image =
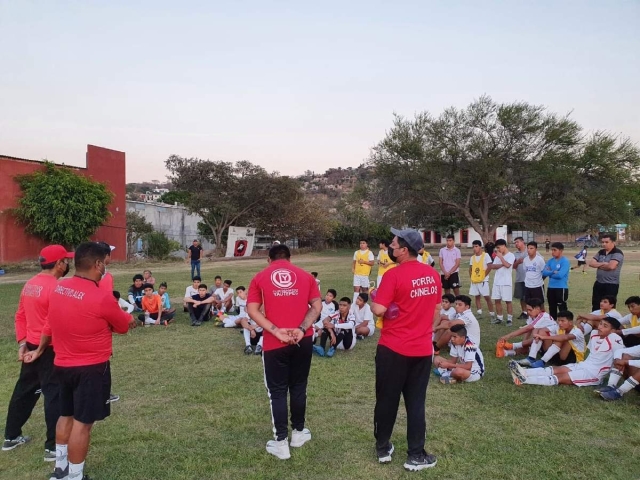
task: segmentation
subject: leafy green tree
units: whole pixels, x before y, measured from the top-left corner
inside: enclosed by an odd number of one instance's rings
[[[139,239],[144,237],[154,231],[152,224],[146,221],[146,219],[136,211],[126,211],[126,226],[127,250],[129,257],[135,253],[135,246]]]
[[[169,239],[165,233],[156,231],[154,231],[145,235],[145,241],[147,248],[147,253],[149,257],[160,259],[166,259],[173,251],[181,250],[181,246],[179,242]]]
[[[176,203],[184,205],[188,201],[189,193],[190,192],[173,190],[164,194],[159,198],[159,202],[165,203],[173,205]]]
[[[26,231],[41,238],[47,242],[61,244],[69,248],[74,247],[92,236],[100,226],[104,224],[110,216],[108,206],[113,198],[113,193],[103,184],[75,173],[69,168],[57,166],[46,161],[44,170],[14,177],[23,193],[14,212],[19,221],[25,225]]]

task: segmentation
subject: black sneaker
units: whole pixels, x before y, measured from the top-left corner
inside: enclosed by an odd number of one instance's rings
[[[3,451],[9,451],[29,442],[32,438],[28,436],[19,436],[14,439],[8,440],[10,439],[5,439],[2,448]]]
[[[437,460],[435,456],[430,454],[423,454],[415,456],[409,456],[404,464],[404,468],[409,471],[418,471],[436,466]]]
[[[116,394],[110,394],[109,403],[113,403],[118,401],[120,400],[120,396]]]
[[[521,320],[526,321],[528,317],[529,316],[525,313],[523,311],[519,317],[518,316],[519,320]]]
[[[66,480],[68,477],[69,471],[69,467],[67,464],[67,466],[64,470],[60,468],[55,468],[54,472],[50,476],[49,480]]]
[[[263,346],[257,345],[254,352],[254,355],[262,355],[263,350],[262,347]]]
[[[356,336],[357,340],[363,340],[365,339],[364,335],[359,334],[359,335]]]
[[[253,352],[252,346],[251,345],[247,345],[244,350],[244,354],[249,355],[251,355]]]
[[[392,460],[392,455],[394,451],[394,446],[391,442],[390,444],[390,448],[386,451],[382,450],[381,452],[379,449],[377,454],[379,463],[390,463]]]

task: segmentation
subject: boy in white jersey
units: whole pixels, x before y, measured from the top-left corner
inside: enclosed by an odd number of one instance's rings
[[[435,349],[438,351],[450,342],[452,333],[451,327],[458,325],[463,325],[466,329],[467,335],[479,349],[480,343],[480,328],[477,320],[471,310],[471,298],[465,295],[460,295],[455,297],[455,306],[456,315],[454,319],[449,321],[443,320],[437,328],[442,332],[435,344]]]
[[[451,344],[452,344],[450,361],[439,356],[435,357],[433,363],[441,377],[440,380],[442,384],[450,384],[460,382],[474,382],[479,380],[483,377],[485,369],[483,356],[478,345],[469,337],[467,328],[461,324],[456,324],[451,327],[450,332]]]
[[[263,335],[263,329],[250,319],[246,311],[247,297],[247,293],[244,286],[239,286],[236,290],[237,297],[236,304],[240,310],[238,316],[228,317],[224,320],[226,327],[234,327],[240,325],[243,329],[243,333],[245,344],[244,353],[247,355],[253,354],[258,355],[262,355]]]
[[[340,299],[338,312],[323,320],[323,330],[320,337],[320,345],[313,345],[313,352],[320,356],[333,357],[335,353],[336,349],[350,350],[355,347],[356,339],[354,332],[356,322],[354,316],[351,312],[351,301],[349,297],[344,297]],[[325,353],[327,340],[331,343],[329,348]]]
[[[513,281],[512,274],[515,258],[514,254],[508,251],[506,242],[503,238],[495,241],[495,257],[492,264],[486,266],[488,269],[497,271],[495,272],[491,298],[495,301],[496,317],[491,323],[497,324],[502,323],[503,319],[502,301],[506,303],[507,317],[507,326],[511,326],[513,319],[513,309],[512,305],[513,291]]]
[[[201,276],[194,276],[192,280],[192,285],[187,286],[185,292],[185,297],[184,295],[185,300],[190,299],[194,296],[198,294],[198,289],[201,282]],[[184,312],[188,312],[188,306],[186,300],[183,305]]]
[[[622,334],[623,342],[626,347],[631,347],[640,345],[640,296],[631,296],[625,302],[625,304],[628,308],[630,313],[620,319],[620,323],[624,328],[621,333]]]
[[[322,307],[320,315],[317,321],[313,325],[314,331],[313,340],[315,345],[317,337],[321,334],[323,327],[323,322],[326,318],[330,318],[338,310],[338,306],[335,300],[337,293],[335,289],[328,289],[325,295],[324,301],[322,303]]]
[[[236,301],[239,311],[238,315],[223,316],[219,317],[216,325],[220,327],[232,328],[244,326],[242,322],[243,319],[249,320],[248,314],[246,312],[246,303],[247,293],[244,286],[239,286],[236,290],[238,297]],[[233,293],[231,293],[232,297]]]
[[[605,318],[598,324],[598,331],[597,335],[592,335],[588,347],[590,353],[586,360],[578,363],[561,366],[541,368],[524,368],[514,361],[509,362],[509,368],[515,385],[527,384],[551,386],[558,385],[565,385],[586,386],[599,385],[611,369],[616,351],[624,349],[621,337],[613,331],[620,329],[620,322],[613,318]]]
[[[494,320],[496,315],[495,314],[493,303],[491,299],[489,288],[489,276],[490,270],[486,267],[492,263],[491,256],[483,250],[481,240],[474,240],[472,243],[474,255],[470,259],[469,265],[470,285],[469,295],[475,298],[475,303],[478,317],[482,315],[482,307],[481,298],[484,297],[489,313],[491,319]]]
[[[616,309],[617,298],[612,295],[604,295],[600,301],[600,310],[596,310],[588,314],[579,314],[576,320],[577,325],[584,333],[586,335],[590,334],[593,329],[597,327],[598,323],[604,318],[608,316],[621,320],[622,316]]]
[[[537,368],[544,367],[546,363],[555,360],[561,365],[577,363],[584,361],[586,346],[584,334],[578,327],[573,324],[574,317],[572,312],[568,311],[560,311],[558,314],[558,330],[557,334],[548,336],[539,334],[534,334],[534,340],[547,341],[553,342],[547,349],[542,358],[531,363],[531,368]]]
[[[369,250],[368,245],[366,240],[360,240],[359,244],[360,249],[355,252],[353,256],[352,270],[353,276],[353,285],[354,289],[353,302],[355,302],[359,293],[368,293],[370,286],[369,276],[372,268],[375,262],[373,253]]]
[[[543,341],[534,339],[534,335],[540,335],[546,337],[557,334],[558,325],[550,316],[550,315],[542,310],[544,304],[542,300],[537,298],[533,298],[527,302],[526,308],[528,316],[526,325],[504,336],[499,339],[496,348],[496,357],[500,358],[522,354],[528,354],[527,358],[521,360],[521,364],[528,366],[536,360],[537,354],[542,347],[548,348],[552,343],[549,339]],[[522,335],[523,341],[512,343],[506,341]]]
[[[433,330],[432,339],[434,347],[434,353],[439,355],[438,341],[449,327],[449,322],[455,319],[456,315],[455,305],[455,296],[451,293],[442,295],[441,304],[440,317],[435,319],[433,326]],[[446,322],[444,327],[440,328],[441,322]]]
[[[351,312],[354,316],[356,324],[355,330],[358,340],[362,340],[366,337],[374,335],[375,329],[375,322],[369,305],[368,304],[369,295],[365,293],[360,293],[357,298],[355,303],[351,308]]]
[[[614,354],[614,364],[609,376],[608,385],[602,388],[594,390],[594,393],[599,394],[605,400],[612,401],[621,399],[623,395],[634,389],[638,389],[640,382],[640,346],[635,346],[616,351]],[[617,386],[622,378],[627,378],[623,385]]]
[[[233,290],[230,288],[232,284],[232,280],[224,280],[222,287],[216,289],[213,293],[213,299],[212,303],[218,311],[224,313],[230,311],[234,303],[234,297]]]

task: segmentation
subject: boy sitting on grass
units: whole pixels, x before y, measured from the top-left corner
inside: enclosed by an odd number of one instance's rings
[[[248,320],[249,318],[247,312],[246,313],[247,293],[244,286],[239,286],[236,289],[237,300],[236,298],[236,305],[238,308],[238,315],[225,316],[219,317],[219,321],[216,325],[220,327],[232,328],[239,327],[245,327],[241,320]]]
[[[200,283],[198,287],[198,293],[189,298],[185,297],[184,301],[188,306],[191,322],[191,326],[201,326],[203,321],[208,321],[211,307],[211,302],[206,301],[212,298],[210,293],[207,292],[208,288],[206,284]]]
[[[134,309],[134,306],[130,304],[130,303],[123,299],[122,299],[119,291],[113,291],[113,294],[122,310],[127,312],[128,313],[132,313]]]
[[[585,361],[561,366],[541,368],[524,368],[515,361],[510,361],[508,365],[514,384],[519,385],[525,384],[550,386],[559,385],[591,386],[600,384],[604,378],[611,370],[615,352],[624,349],[621,337],[614,332],[620,329],[620,322],[613,318],[605,318],[599,322],[597,335],[592,334],[588,347],[590,353]]]
[[[459,295],[455,297],[455,302],[454,306],[456,314],[453,320],[441,320],[437,328],[438,338],[434,345],[434,349],[439,352],[441,348],[449,344],[452,334],[451,327],[455,325],[464,325],[468,334],[475,345],[480,346],[480,326],[471,309],[471,298],[466,295]],[[444,303],[444,295],[443,300]]]
[[[626,299],[625,304],[628,308],[630,313],[620,319],[620,323],[624,328],[621,333],[622,333],[623,342],[626,347],[631,347],[640,345],[640,323],[639,319],[640,313],[640,296],[633,296]]]
[[[337,293],[335,289],[328,289],[322,304],[322,308],[321,313],[317,321],[313,325],[314,331],[313,340],[315,345],[317,339],[322,333],[323,327],[324,329],[323,322],[324,320],[333,316],[338,310],[338,305],[335,300]]]
[[[617,298],[613,295],[604,295],[600,301],[600,310],[593,311],[589,314],[579,314],[576,320],[578,328],[580,328],[584,333],[586,335],[590,334],[593,329],[597,327],[599,321],[608,316],[619,320],[623,317],[616,309],[616,304]]]
[[[444,333],[449,327],[448,323],[445,323],[443,327],[439,328],[442,322],[448,322],[454,320],[456,316],[456,311],[454,307],[455,300],[455,296],[451,293],[442,295],[440,317],[436,319],[433,325],[433,332],[432,339],[434,347],[434,354],[439,354],[438,342]]]
[[[573,324],[573,313],[569,311],[560,311],[558,314],[558,332],[554,335],[548,335],[536,334],[533,336],[535,340],[552,342],[541,359],[531,363],[531,368],[537,368],[544,367],[546,363],[555,360],[555,364],[562,365],[578,363],[584,361],[584,358],[586,346],[585,337],[581,329]]]
[[[594,393],[599,394],[604,400],[613,401],[622,399],[623,395],[634,389],[637,389],[640,384],[640,346],[635,346],[616,351],[614,354],[614,364],[609,376],[608,385],[600,389],[596,389]],[[622,378],[626,378],[626,380],[621,386],[617,386]]]
[[[168,287],[166,282],[161,282],[158,290],[158,294],[162,300],[162,309],[163,315],[171,315],[172,320],[175,315],[175,308],[171,307],[170,299],[169,295],[167,291]]]
[[[187,286],[185,292],[184,299],[191,298],[194,296],[198,295],[198,289],[201,282],[201,276],[194,276],[192,280],[192,285]],[[185,301],[183,303],[184,312],[189,312],[188,305],[185,299]]]
[[[138,320],[142,323],[143,326],[150,325],[163,325],[168,326],[169,322],[173,319],[173,314],[163,314],[162,298],[158,294],[154,292],[153,285],[147,283],[143,285],[144,296],[143,296],[141,301],[143,313],[138,316]]]
[[[434,364],[437,369],[437,373],[441,376],[440,381],[444,384],[451,384],[459,382],[474,382],[479,380],[483,377],[485,369],[482,353],[476,343],[468,336],[468,332],[464,325],[457,324],[450,327],[450,340],[452,345],[450,361],[437,355],[434,359]]]
[[[498,340],[496,348],[496,357],[499,358],[524,354],[528,355],[526,359],[520,360],[520,364],[526,366],[530,366],[536,359],[538,353],[542,347],[549,348],[552,343],[547,336],[557,334],[558,326],[556,322],[552,319],[550,315],[542,310],[544,305],[543,299],[533,298],[527,301],[526,309],[528,316],[526,325],[508,334],[503,336]],[[506,340],[521,336],[523,341],[511,343]],[[534,339],[535,334],[540,336]],[[542,341],[541,338],[547,338]]]
[[[342,297],[339,302],[339,309],[338,313],[323,320],[323,330],[320,339],[320,346],[314,344],[313,350],[317,355],[322,356],[333,357],[337,348],[348,350],[354,349],[356,339],[353,331],[355,327],[355,316],[350,312],[351,300],[349,297]],[[325,355],[326,343],[330,338],[330,347]]]

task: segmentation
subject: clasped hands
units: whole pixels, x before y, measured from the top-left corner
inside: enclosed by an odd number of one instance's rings
[[[304,333],[298,328],[277,328],[270,332],[283,343],[290,344],[288,345],[298,344],[300,340],[304,337]]]

